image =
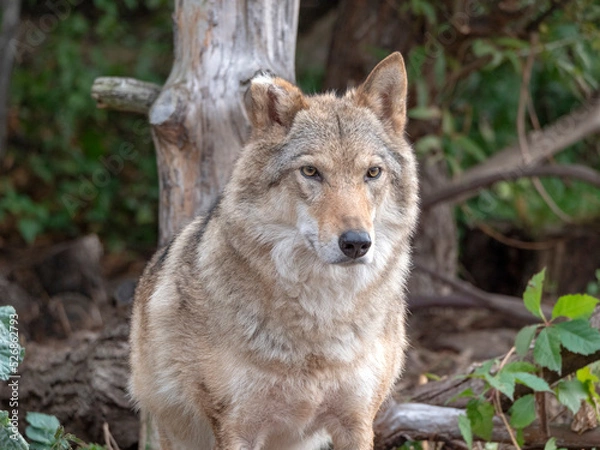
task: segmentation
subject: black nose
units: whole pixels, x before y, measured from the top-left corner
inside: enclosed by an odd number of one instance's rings
[[[339,239],[339,247],[346,256],[355,259],[362,257],[367,253],[371,245],[371,239],[368,233],[364,231],[357,231],[351,230],[343,233]]]

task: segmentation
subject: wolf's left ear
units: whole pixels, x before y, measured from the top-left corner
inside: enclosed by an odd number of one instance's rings
[[[399,52],[395,52],[379,63],[372,71],[363,84],[358,87],[356,97],[360,105],[370,108],[385,125],[391,127],[394,132],[403,133],[406,121],[407,78],[404,60]]]
[[[274,126],[280,126],[287,130],[291,127],[292,123],[297,112],[308,107],[303,95],[299,88],[292,84],[282,79],[268,75],[259,75],[251,80],[251,84],[245,96],[246,107],[252,124],[255,129],[264,130]]]

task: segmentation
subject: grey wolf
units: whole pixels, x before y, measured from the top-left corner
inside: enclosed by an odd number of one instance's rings
[[[406,73],[402,56],[396,52],[378,64],[363,84],[339,97],[331,93],[308,96],[286,80],[264,74],[253,79],[245,99],[253,132],[240,155],[218,205],[209,214],[190,223],[149,262],[136,291],[131,334],[131,393],[138,405],[151,413],[157,425],[163,450],[316,450],[332,445],[335,450],[365,450],[373,448],[373,420],[402,369],[406,345],[404,289],[410,263],[410,237],[417,219],[418,201],[417,173],[414,153],[403,135],[406,119]]]

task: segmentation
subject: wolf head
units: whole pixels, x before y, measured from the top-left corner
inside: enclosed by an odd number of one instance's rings
[[[237,163],[225,196],[229,203],[230,221],[245,238],[236,242],[246,251],[255,251],[263,245],[270,246],[273,257],[301,255],[318,260],[327,265],[346,265],[383,263],[396,252],[407,253],[408,238],[415,224],[417,212],[417,181],[414,155],[404,136],[406,117],[406,71],[400,53],[394,53],[379,64],[363,84],[339,98],[332,93],[307,97],[294,85],[279,78],[263,75],[254,78],[245,98],[252,129],[252,134]]]

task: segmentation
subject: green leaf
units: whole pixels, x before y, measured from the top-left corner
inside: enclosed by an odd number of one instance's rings
[[[485,440],[490,440],[492,435],[493,426],[494,408],[492,404],[488,402],[476,399],[474,399],[468,402],[466,409],[467,416],[470,421],[473,433],[479,436]]]
[[[60,424],[58,420],[55,416],[34,412],[27,412],[26,420],[29,424],[26,429],[26,435],[29,440],[32,441],[32,449],[34,443],[51,446],[57,443],[56,435],[60,428]]]
[[[586,319],[578,319],[567,322],[561,323],[554,325],[559,334],[561,344],[570,351],[584,355],[589,355],[600,350],[600,331],[592,327]]]
[[[552,311],[552,319],[559,317],[566,317],[572,319],[584,318],[589,319],[593,313],[596,306],[599,302],[599,300],[589,295],[583,294],[577,294],[573,295],[566,295],[559,298]]]
[[[473,434],[471,426],[471,423],[469,419],[466,415],[460,415],[458,421],[458,425],[462,436],[466,443],[469,450],[472,449],[473,441]]]
[[[0,449],[5,450],[28,450],[29,446],[22,436],[20,434],[17,429],[13,429],[10,422],[9,411],[0,411]]]
[[[541,305],[542,289],[545,276],[545,267],[543,270],[531,278],[523,295],[525,307],[533,314],[540,319],[544,319],[543,313],[541,309]]]
[[[561,373],[562,358],[560,351],[560,336],[558,331],[553,327],[548,327],[541,330],[536,340],[533,353],[535,361],[540,365],[556,372]]]
[[[514,374],[509,371],[504,371],[502,370],[493,376],[486,374],[485,379],[493,388],[498,390],[512,400],[514,393],[516,378],[515,380]]]
[[[586,366],[576,371],[576,375],[577,379],[583,383],[589,382],[593,384],[599,382],[600,378],[593,373],[590,366]]]
[[[18,221],[17,226],[22,237],[28,244],[32,244],[37,236],[43,229],[43,227],[39,220],[28,218],[23,218]]]
[[[551,388],[545,380],[533,374],[525,372],[515,372],[513,374],[518,382],[532,389],[532,390],[540,392],[543,391],[551,392]]]
[[[553,437],[549,439],[545,445],[544,450],[557,450],[556,439],[557,438]]]
[[[18,317],[15,310],[12,306],[0,306],[0,380],[7,381],[11,375],[16,374],[18,365],[22,361],[24,354],[24,350],[19,342],[18,329]]]
[[[504,371],[515,373],[521,372],[534,373],[538,370],[534,364],[524,361],[517,361],[508,363],[501,369]]]
[[[535,402],[535,398],[533,394],[528,394],[516,400],[509,410],[510,414],[511,414],[510,423],[514,428],[521,429],[526,427],[532,423],[536,419]]]
[[[537,330],[540,325],[531,325],[523,328],[519,331],[515,339],[515,345],[516,351],[519,356],[525,356],[529,350],[532,341],[535,336]]]
[[[586,400],[588,397],[588,393],[583,383],[576,379],[565,381],[561,380],[556,387],[556,391],[559,402],[567,407],[575,414],[580,408],[582,400]]]

